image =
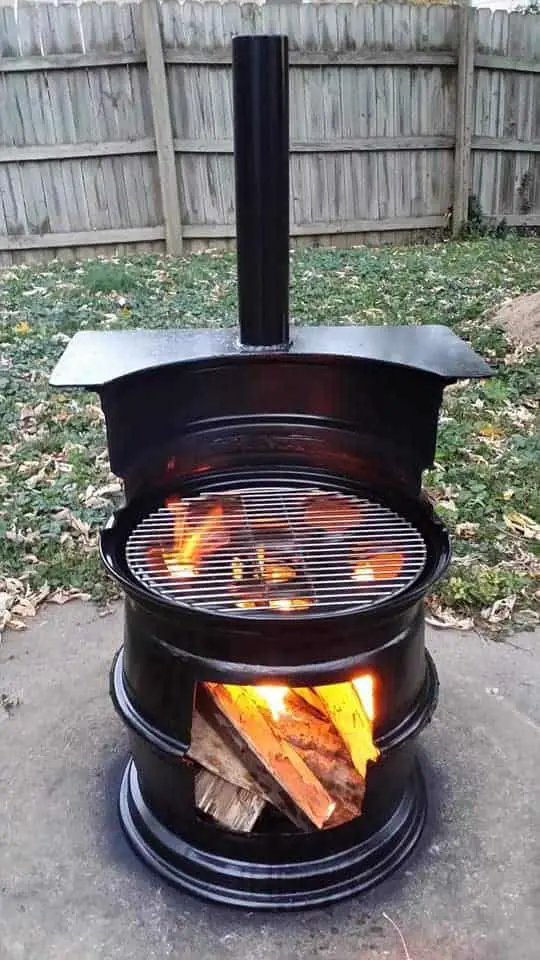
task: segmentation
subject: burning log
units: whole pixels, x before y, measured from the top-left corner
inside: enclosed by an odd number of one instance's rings
[[[321,529],[330,534],[339,534],[359,525],[362,521],[363,512],[361,504],[352,502],[349,498],[342,497],[334,493],[321,494],[309,495],[304,502],[305,519],[308,524]]]
[[[301,697],[304,701],[322,716],[327,716],[324,704],[313,688],[309,687],[295,687],[294,692],[297,696]]]
[[[297,690],[286,689],[282,709],[277,710],[266,702],[266,697],[258,692],[261,688],[266,691],[274,688],[262,688],[252,687],[249,692],[259,706],[265,718],[279,736],[293,748],[327,791],[335,803],[335,810],[325,826],[336,826],[360,815],[365,791],[365,781],[354,768],[347,748],[331,720],[321,713],[321,704],[315,707],[307,703]],[[313,693],[313,699],[317,700],[317,694]]]
[[[236,743],[243,748],[243,759],[250,768],[254,757],[259,768],[257,779],[272,802],[294,822],[303,829],[309,829],[313,824],[320,829],[326,824],[335,812],[337,804],[294,747],[278,734],[264,716],[257,701],[246,687],[208,683],[205,686],[213,702],[232,729]]]
[[[373,741],[372,726],[370,718],[354,685],[347,683],[340,683],[315,687],[316,692],[323,702],[328,714],[349,750],[352,762],[357,771],[365,781],[368,761],[378,760],[379,752]]]

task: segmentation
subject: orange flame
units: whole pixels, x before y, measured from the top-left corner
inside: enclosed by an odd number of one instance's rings
[[[289,690],[287,686],[267,685],[262,685],[254,688],[257,695],[261,697],[269,707],[271,711],[274,720],[278,720],[281,715],[286,712],[286,707],[285,700]]]
[[[289,612],[309,609],[312,604],[310,599],[302,597],[293,597],[289,598],[285,598],[269,599],[269,608],[279,610],[283,612]]]
[[[369,720],[373,723],[375,715],[374,688],[374,678],[368,674],[353,679],[352,683],[361,701],[366,714]]]
[[[174,541],[172,550],[162,550],[164,561],[171,575],[182,579],[197,576],[198,568],[206,553],[211,552],[214,545],[204,542],[219,529],[223,512],[221,504],[215,503],[209,509],[205,518],[189,534],[185,535],[186,511],[182,501],[177,498],[171,498],[165,503],[174,516]]]
[[[401,552],[381,552],[371,554],[355,562],[352,575],[353,580],[364,582],[370,582],[380,580],[388,580],[397,577],[401,571],[404,563],[404,554]]]

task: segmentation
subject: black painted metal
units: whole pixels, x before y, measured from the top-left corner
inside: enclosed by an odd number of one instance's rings
[[[411,751],[404,748],[403,757],[394,756],[386,766],[385,804],[379,809],[377,819],[360,817],[341,827],[313,836],[289,836],[277,833],[245,838],[238,842],[232,835],[219,844],[215,829],[209,824],[180,824],[172,831],[158,819],[146,802],[138,778],[136,760],[129,761],[122,782],[119,807],[122,826],[135,852],[155,871],[170,883],[203,898],[236,907],[289,910],[326,904],[367,891],[398,869],[412,852],[419,839],[426,819],[427,799],[422,772]],[[402,788],[396,797],[396,784]]]
[[[243,345],[252,347],[275,346],[286,349],[289,339],[288,315],[289,259],[289,120],[288,97],[288,41],[286,36],[235,36],[232,42],[236,208],[236,231],[240,338]]]
[[[297,330],[290,352],[245,354],[237,347],[231,332],[139,331],[77,334],[53,374],[52,383],[93,385],[99,390],[106,420],[111,469],[125,480],[128,499],[140,488],[200,470],[217,470],[263,457],[276,463],[293,461],[372,481],[401,485],[418,494],[423,470],[433,463],[439,410],[444,386],[459,377],[489,376],[489,367],[445,327],[400,328],[317,328]]]
[[[125,544],[134,525],[163,499],[163,491],[148,492],[118,512],[101,536],[101,552],[106,568],[126,593],[126,635],[140,646],[135,660],[140,664],[147,638],[158,637],[153,643],[166,649],[169,657],[183,662],[196,679],[249,683],[271,678],[295,686],[349,679],[352,670],[367,666],[383,647],[394,648],[397,639],[421,613],[421,602],[426,592],[443,573],[449,561],[448,533],[427,502],[403,494],[364,488],[356,483],[310,470],[269,470],[258,466],[250,472],[238,470],[209,478],[196,478],[189,484],[173,487],[180,495],[192,493],[194,489],[206,493],[243,486],[249,474],[251,482],[267,485],[273,482],[369,495],[370,499],[379,500],[412,522],[422,535],[427,547],[427,560],[422,574],[406,591],[371,606],[336,614],[312,609],[302,614],[281,614],[275,618],[218,614],[184,605],[149,592],[129,570],[125,556]],[[390,684],[388,696],[394,701],[398,691]],[[141,670],[143,678],[149,666]]]
[[[431,658],[425,658],[422,684],[415,701],[401,721],[378,741],[383,757],[370,767],[362,816],[341,827],[304,834],[297,831],[278,815],[264,820],[246,837],[221,828],[196,813],[194,801],[194,766],[183,758],[184,746],[149,736],[142,722],[138,729],[129,718],[121,657],[116,660],[111,677],[111,694],[121,716],[129,723],[132,758],[124,775],[120,799],[120,818],[127,837],[137,853],[169,882],[209,899],[237,906],[293,908],[333,901],[370,888],[396,869],[411,852],[420,835],[425,818],[427,802],[413,738],[431,718],[438,696],[438,678]]]
[[[111,383],[132,374],[145,373],[172,365],[237,358],[241,353],[236,328],[215,329],[150,329],[95,331],[80,331],[72,338],[54,369],[50,379],[51,385],[59,387],[83,387],[97,391]],[[351,359],[385,365],[378,368],[384,377],[390,364],[441,378],[445,383],[464,378],[481,378],[493,376],[493,369],[448,327],[436,323],[418,326],[310,326],[294,327],[289,353],[300,360],[320,363]],[[252,363],[253,356],[245,356],[246,363]],[[177,378],[181,378],[181,369],[176,369]]]
[[[424,785],[415,760],[414,738],[431,718],[438,698],[438,682],[434,665],[425,650],[423,596],[449,562],[448,534],[427,502],[397,492],[364,490],[354,481],[299,469],[269,471],[253,464],[250,474],[251,482],[276,482],[368,494],[400,512],[419,529],[427,545],[428,559],[421,577],[404,594],[389,598],[377,607],[337,615],[312,614],[249,619],[207,613],[151,595],[130,573],[124,557],[125,544],[134,523],[165,495],[161,489],[132,500],[103,532],[101,546],[104,563],[126,592],[125,644],[111,671],[111,695],[116,709],[129,728],[132,761],[125,774],[119,807],[122,825],[135,851],[167,880],[210,899],[245,906],[291,908],[338,899],[368,888],[398,867],[417,841],[424,821],[426,806]],[[369,768],[363,815],[343,827],[300,834],[277,814],[262,821],[249,837],[225,830],[197,813],[194,800],[194,766],[186,757],[190,744],[192,712],[198,682],[206,680],[249,684],[270,679],[293,686],[337,682],[368,671],[374,675],[377,710],[375,737],[383,757]],[[195,479],[177,492],[228,490],[246,483],[246,471],[239,470]]]

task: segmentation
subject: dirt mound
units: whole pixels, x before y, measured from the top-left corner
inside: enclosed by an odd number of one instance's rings
[[[535,293],[521,296],[503,305],[494,316],[494,322],[502,327],[514,342],[526,345],[540,345],[540,292]]]

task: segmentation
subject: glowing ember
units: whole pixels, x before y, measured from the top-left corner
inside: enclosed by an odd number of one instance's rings
[[[223,514],[223,509],[220,503],[216,503],[210,506],[205,517],[187,534],[186,529],[186,509],[179,498],[170,498],[166,503],[174,518],[173,548],[168,550],[163,548],[162,553],[163,559],[171,576],[180,579],[190,578],[197,575],[199,566],[205,555],[211,552],[216,548],[212,538],[220,528]]]
[[[311,599],[300,597],[294,597],[290,598],[284,598],[270,599],[268,605],[272,609],[276,609],[285,612],[299,611],[309,609],[312,604]]]
[[[270,563],[265,565],[263,576],[264,580],[276,583],[280,583],[287,582],[296,577],[296,572],[292,567],[281,564],[274,564]]]
[[[402,569],[404,562],[404,554],[400,552],[381,552],[367,555],[366,557],[356,561],[353,568],[352,579],[357,581],[368,582],[394,579],[399,575]]]
[[[255,688],[257,695],[261,697],[269,707],[271,711],[274,720],[278,720],[281,715],[286,712],[286,708],[285,699],[290,689],[285,686],[263,685]]]
[[[362,703],[365,712],[372,724],[375,715],[374,694],[374,681],[372,676],[367,675],[353,679],[352,683]]]
[[[333,493],[326,494],[315,494],[306,498],[304,505],[306,522],[311,525],[323,529],[326,533],[335,534],[343,533],[353,527],[359,525],[362,521],[362,508],[360,504]]]
[[[243,574],[243,563],[239,557],[233,557],[231,567],[232,576],[235,581],[239,581],[242,580]]]

